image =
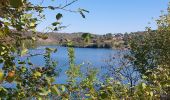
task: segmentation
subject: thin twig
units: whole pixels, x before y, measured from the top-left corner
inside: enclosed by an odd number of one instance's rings
[[[78,1],[79,0],[75,0],[71,2],[62,7],[61,9],[65,8],[65,7],[69,6],[74,3]]]

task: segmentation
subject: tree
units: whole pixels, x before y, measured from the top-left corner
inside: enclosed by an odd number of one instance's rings
[[[57,77],[59,72],[58,71],[56,67],[57,63],[51,57],[51,53],[57,51],[56,49],[46,48],[44,54],[29,54],[28,49],[25,44],[25,40],[29,40],[33,42],[38,38],[46,39],[46,36],[43,34],[38,34],[37,36],[36,29],[36,28],[39,22],[43,20],[45,17],[43,13],[45,9],[55,10],[60,9],[66,11],[72,12],[79,13],[81,14],[83,18],[85,17],[83,12],[88,12],[88,11],[78,8],[80,9],[74,11],[66,8],[67,7],[72,4],[79,0],[73,0],[69,2],[66,2],[66,4],[57,6],[56,7],[48,5],[49,6],[42,6],[42,4],[36,5],[38,4],[34,4],[28,0],[1,0],[0,3],[0,63],[2,66],[0,69],[0,98],[5,99],[16,99],[31,98],[35,98],[39,99],[45,96],[47,97],[55,94],[59,95],[58,88],[54,83],[56,78]],[[38,67],[30,61],[30,57],[35,56],[37,55],[43,55],[45,60],[45,65],[40,67]],[[62,28],[60,20],[61,19],[63,15],[61,13],[57,13],[56,16],[56,22],[52,23],[52,28],[51,29],[56,31],[61,28]],[[2,85],[6,83],[8,83],[14,85],[14,87],[6,87]],[[28,33],[29,31],[30,35],[24,33]],[[42,0],[42,3],[46,1]],[[24,60],[23,57],[27,57]],[[63,87],[65,86],[60,86]]]
[[[111,40],[113,37],[112,33],[108,33],[105,35],[107,40]]]
[[[81,37],[83,38],[86,43],[89,43],[91,38],[92,38],[91,34],[89,33],[83,33]]]
[[[131,57],[133,58],[132,63],[134,64],[134,68],[140,72],[141,73],[141,77],[146,81],[151,88],[157,88],[154,90],[158,92],[153,95],[155,95],[159,94],[159,96],[166,95],[168,95],[170,87],[169,88],[170,82],[170,77],[169,79],[170,73],[170,49],[170,21],[169,23],[170,17],[170,10],[168,7],[168,11],[167,14],[162,15],[157,21],[158,29],[153,31],[149,28],[147,28],[147,32],[139,35],[134,35],[130,45],[131,49],[130,51],[131,53]]]
[[[137,86],[137,84],[140,80],[139,74],[138,71],[135,70],[133,64],[131,62],[131,57],[130,59],[129,55],[127,51],[119,51],[121,52],[117,52],[117,54],[111,55],[108,60],[107,58],[105,61],[108,64],[103,68],[107,70],[107,73],[103,75],[107,76],[105,77],[110,77],[116,81],[120,82],[121,84],[125,84],[128,86],[126,87],[129,95],[129,96],[133,96],[134,94],[135,86]]]

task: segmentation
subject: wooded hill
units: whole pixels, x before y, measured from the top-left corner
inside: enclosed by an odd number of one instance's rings
[[[88,33],[89,34],[90,34],[89,40],[88,41],[84,41],[86,40],[82,37],[84,33],[85,34],[88,34],[86,33],[80,32],[78,33],[48,33],[48,38],[44,40],[39,38],[37,42],[38,45],[58,45],[67,46],[67,44],[70,40],[72,42],[74,47],[81,47],[98,48],[123,48],[125,45],[125,40],[128,40],[124,38],[126,37],[124,36],[126,36],[127,39],[127,33],[126,35],[124,34],[119,33],[117,34],[113,34],[109,33],[104,35],[99,35]]]
[[[123,33],[119,33],[111,34],[113,33],[108,33],[104,35],[100,35],[89,33],[77,32],[79,33],[56,33],[52,32],[47,34],[48,36],[48,38],[47,39],[43,39],[39,38],[37,42],[38,45],[58,45],[67,46],[67,44],[70,40],[72,42],[74,47],[79,47],[84,48],[82,47],[89,48],[120,48],[118,49],[128,48],[128,42],[130,38],[134,35],[141,35],[145,33],[146,32],[136,32],[121,34]],[[88,42],[82,37],[83,35],[84,34],[90,34],[90,36]]]
[[[34,34],[32,33],[34,32],[27,32],[19,33],[14,30],[11,30],[11,35],[14,33],[18,33],[18,35],[23,35],[23,41],[24,39],[26,43],[26,46],[30,47],[32,43],[29,39],[31,39],[33,35],[34,35],[36,40],[37,40],[34,44],[38,45],[36,46],[50,45],[54,45],[67,46],[68,42],[72,42],[73,46],[72,44],[73,47],[86,48],[109,48],[124,49],[129,47],[128,44],[128,43],[134,36],[138,36],[141,35],[141,36],[147,32],[139,32],[123,33],[125,34],[119,33],[114,33],[116,34],[108,33],[103,35],[99,35],[90,33],[79,32],[75,33],[67,33],[51,32],[47,33],[37,32]],[[1,39],[1,41],[6,41],[10,43],[12,43],[13,39],[9,37],[4,38],[6,39]],[[85,34],[89,34],[89,37],[87,37],[88,39],[82,36]]]

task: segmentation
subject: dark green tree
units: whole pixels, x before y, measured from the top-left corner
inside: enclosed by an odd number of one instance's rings
[[[91,38],[92,38],[91,34],[89,33],[83,33],[82,35],[82,39],[83,38],[85,42],[89,43]]]

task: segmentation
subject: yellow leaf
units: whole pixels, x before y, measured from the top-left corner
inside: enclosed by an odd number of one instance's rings
[[[146,88],[146,84],[144,83],[142,83],[142,86],[144,90]]]
[[[41,73],[37,71],[34,73],[35,78],[36,77],[40,77],[41,75]]]
[[[153,96],[153,92],[151,90],[150,95],[152,98]]]
[[[25,48],[25,50],[24,48],[21,52],[21,56],[25,55],[28,51],[29,50]]]
[[[35,26],[35,23],[30,23],[30,26],[33,27]]]
[[[4,74],[2,70],[0,70],[0,82],[2,82],[4,77]]]

